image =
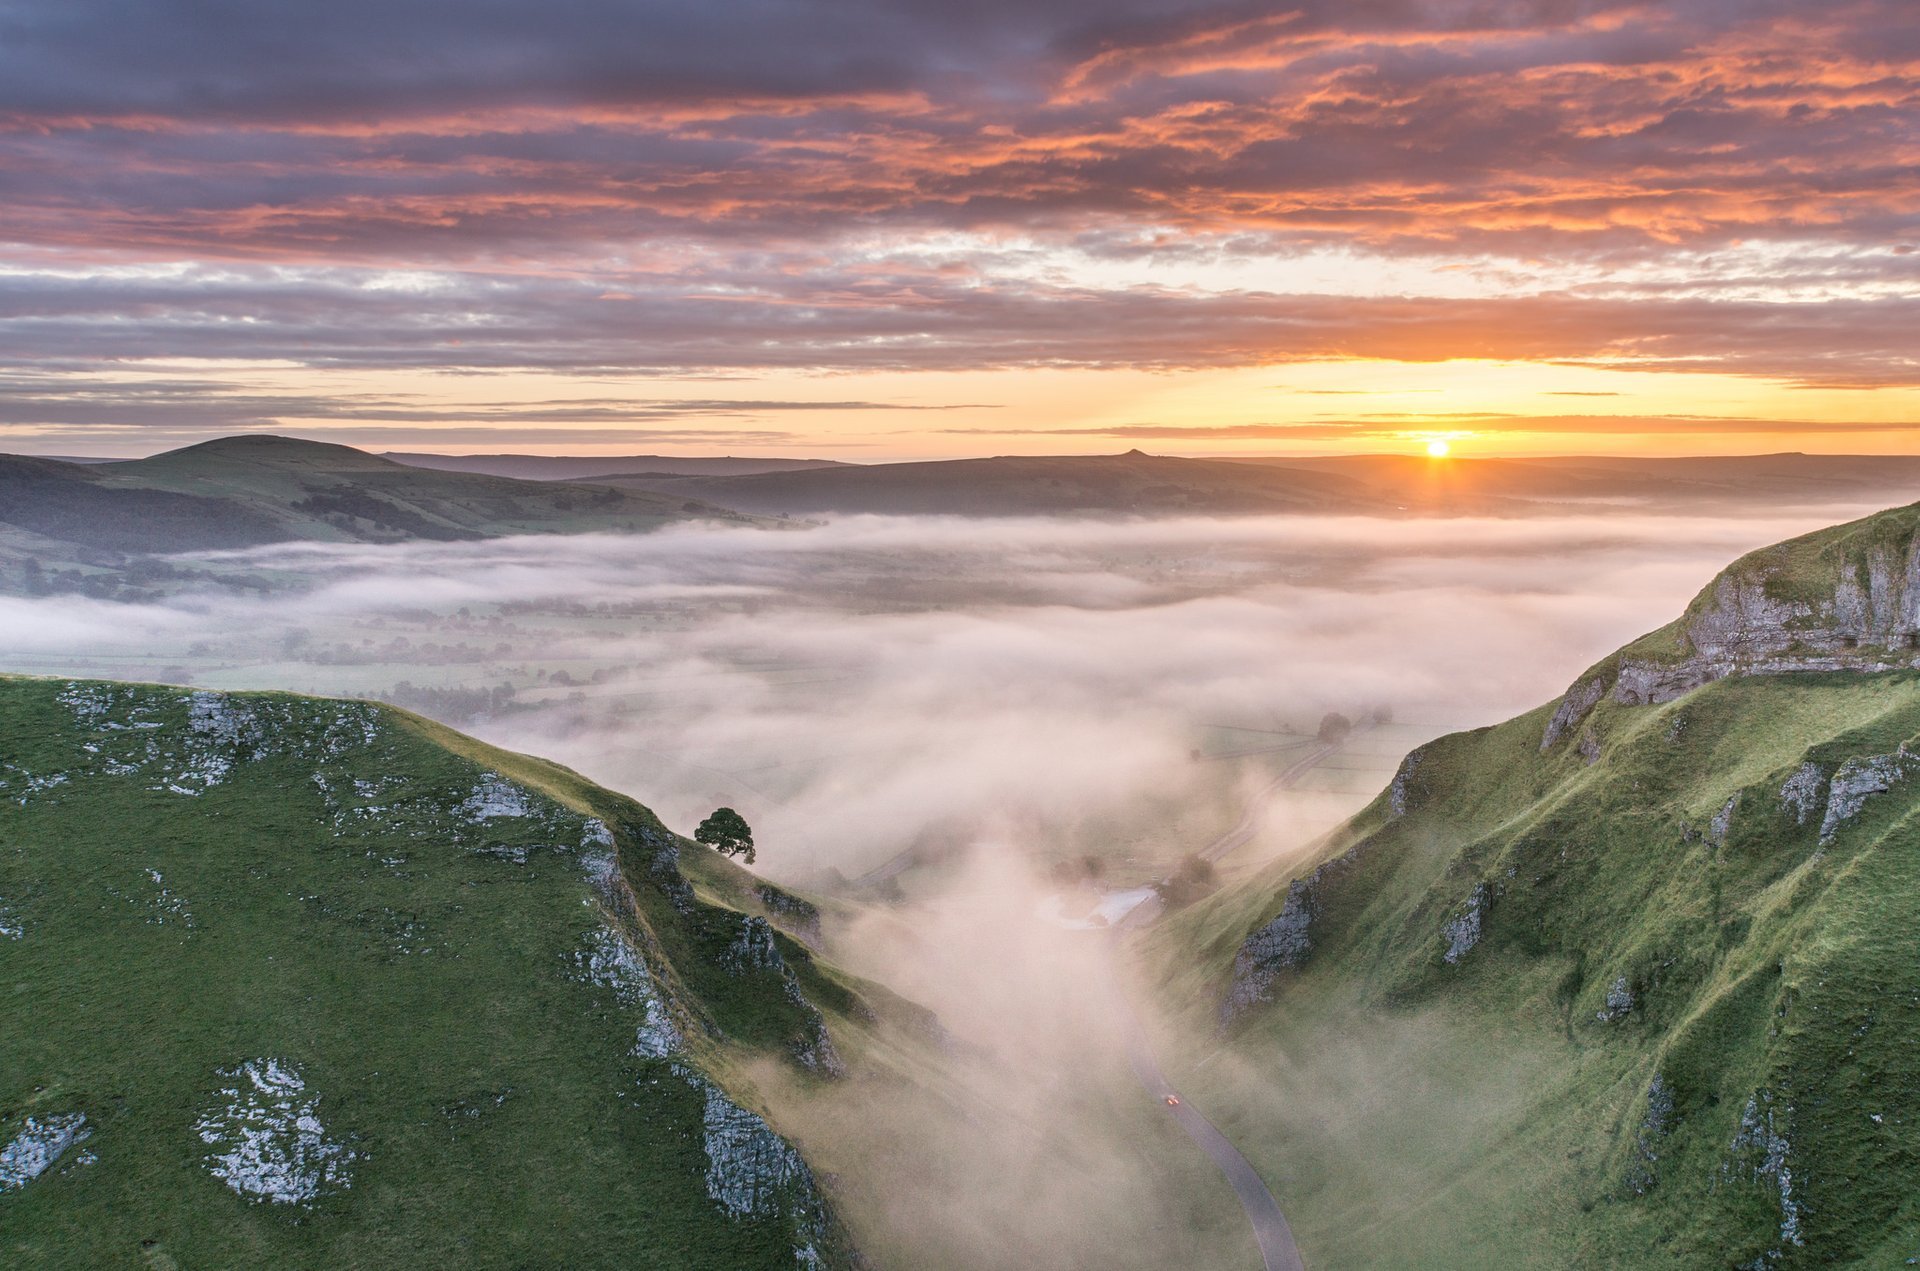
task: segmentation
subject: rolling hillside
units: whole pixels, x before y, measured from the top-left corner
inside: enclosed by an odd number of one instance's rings
[[[386,451],[382,457],[412,467],[533,480],[571,480],[624,475],[652,475],[729,476],[843,466],[836,460],[771,457],[625,455],[621,456],[551,456],[507,453],[450,455]]]
[[[1446,458],[1390,454],[1312,458],[1186,459],[1133,452],[1121,455],[996,458],[860,465],[734,476],[683,476],[654,473],[606,476],[600,480],[625,488],[683,495],[761,514],[1131,515],[1235,515],[1314,512],[1374,514],[1525,515],[1545,511],[1668,510],[1697,516],[1703,509],[1749,507],[1762,501],[1886,503],[1920,497],[1920,458],[1905,456],[1836,456],[1784,455],[1666,460],[1584,458],[1516,459]]]
[[[1409,755],[1388,791],[1302,863],[1280,866],[1179,916],[1151,939],[1168,999],[1183,1004],[1194,1092],[1268,1173],[1314,1267],[1896,1267],[1920,1251],[1920,670],[1920,505],[1780,544],[1735,562],[1674,622],[1592,667],[1557,701],[1500,726],[1443,738]]]
[[[996,516],[1047,515],[1235,515],[1255,513],[1364,511],[1378,505],[1363,487],[1343,475],[1267,469],[1252,465],[1148,455],[1136,451],[1110,456],[1006,457],[836,467],[732,477],[612,477],[604,480],[622,488],[683,495],[752,513],[776,515],[858,514]]]
[[[869,1033],[908,1008],[821,965],[784,926],[812,939],[813,909],[666,831],[645,808],[547,763],[494,750],[415,717],[365,702],[0,678],[0,981],[10,1026],[0,1030],[0,1263],[18,1267],[530,1267],[828,1268],[852,1258],[819,1179],[758,1111],[747,1067],[773,1065],[801,1083],[830,1083],[861,1069]]]
[[[226,438],[140,460],[85,465],[18,456],[0,456],[0,589],[19,592],[70,591],[127,599],[178,574],[158,557],[171,553],[238,549],[288,541],[390,542],[470,540],[520,534],[644,531],[687,519],[742,521],[751,519],[686,497],[584,484],[568,485],[408,467],[352,448],[269,436]]]

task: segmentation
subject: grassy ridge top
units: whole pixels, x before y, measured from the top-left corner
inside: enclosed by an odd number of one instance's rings
[[[754,1113],[745,1068],[773,1058],[818,1081],[861,1052],[862,987],[813,960],[802,943],[770,926],[807,908],[667,833],[645,808],[545,762],[503,753],[391,708],[270,694],[222,695],[142,686],[0,678],[0,985],[13,1025],[0,1034],[0,1261],[19,1266],[88,1267],[148,1262],[184,1266],[567,1266],[820,1267],[844,1261],[837,1229],[805,1162]]]

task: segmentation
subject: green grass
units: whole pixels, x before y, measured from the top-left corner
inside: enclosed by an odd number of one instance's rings
[[[1719,681],[1660,708],[1601,704],[1590,718],[1604,753],[1589,767],[1568,742],[1541,754],[1545,709],[1488,730],[1442,738],[1422,752],[1410,815],[1392,818],[1384,798],[1329,838],[1307,863],[1284,866],[1180,915],[1149,941],[1167,999],[1185,1004],[1185,1037],[1213,1037],[1213,1014],[1242,938],[1278,912],[1289,880],[1354,848],[1353,860],[1325,874],[1308,962],[1276,983],[1276,1002],[1243,1019],[1215,1059],[1189,1044],[1187,1080],[1210,1105],[1238,1109],[1230,1130],[1271,1177],[1314,1267],[1526,1265],[1660,1268],[1900,1264],[1920,1249],[1920,776],[1870,800],[1826,845],[1782,808],[1779,787],[1801,763],[1889,753],[1920,734],[1920,673],[1814,674]],[[1749,1098],[1776,1109],[1802,1245],[1782,1239],[1782,1189],[1734,1144]],[[1486,895],[1482,940],[1455,965],[1445,963],[1443,925],[1466,909],[1477,887]],[[1674,1098],[1665,1133],[1644,1135],[1648,1088],[1657,1073]],[[1635,996],[1630,1013],[1602,1023],[1608,989],[1623,977]],[[1735,793],[1741,800],[1724,843],[1706,834],[1712,816]]]
[[[164,688],[82,686],[113,704],[91,721],[61,700],[63,682],[0,678],[0,901],[25,935],[0,941],[0,1142],[30,1118],[84,1112],[94,1136],[39,1179],[0,1197],[0,1264],[27,1267],[176,1266],[387,1267],[793,1267],[796,1238],[786,1216],[731,1218],[707,1196],[701,1093],[663,1062],[634,1056],[635,1012],[580,978],[573,958],[609,917],[637,939],[681,1012],[687,1057],[754,1101],[738,1073],[763,1058],[782,1059],[799,1011],[776,976],[728,977],[710,965],[715,931],[743,920],[702,880],[684,914],[648,871],[661,844],[674,842],[643,807],[550,764],[500,752],[399,711],[268,693],[233,698],[272,724],[268,742],[240,744],[228,778],[192,796],[151,788],[177,776],[188,730],[188,695]],[[194,1126],[233,1065],[268,1056],[300,1066],[329,1133],[358,1152],[350,1187],[304,1208],[241,1198],[208,1172]],[[578,848],[587,815],[613,826],[634,903],[605,908],[586,883]],[[489,770],[544,796],[533,815],[469,823],[453,812]],[[803,986],[829,1013],[856,1009],[855,991],[782,939]],[[697,881],[719,864],[688,857]],[[329,802],[315,774],[345,794]],[[130,756],[140,771],[108,770]]]

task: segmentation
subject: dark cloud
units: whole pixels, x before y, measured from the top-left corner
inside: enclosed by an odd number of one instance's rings
[[[417,287],[382,287],[376,274],[227,270],[157,279],[16,278],[0,295],[0,368],[93,370],[128,359],[180,357],[290,361],[316,367],[525,369],[605,373],[730,372],[831,366],[872,370],[1001,367],[1220,367],[1353,358],[1427,362],[1463,358],[1544,361],[1639,370],[1704,370],[1770,376],[1815,386],[1920,385],[1919,298],[1836,299],[1820,303],[1556,294],[1487,299],[1197,293],[1147,288],[1104,290],[923,275],[907,279],[840,270],[628,279],[610,294],[606,282],[459,274]],[[347,397],[331,413],[364,409]]]
[[[1209,0],[989,0],[960,7],[931,0],[476,0],[312,6],[16,0],[0,5],[0,228],[0,353],[17,366],[85,366],[128,357],[280,359],[311,365],[618,370],[1236,365],[1307,358],[1523,358],[1761,375],[1824,385],[1913,384],[1911,296],[1920,280],[1920,175],[1911,153],[1920,104],[1920,45],[1906,0],[1340,0],[1286,8]],[[1262,264],[1309,248],[1346,250],[1362,261],[1412,253],[1529,281],[1482,300],[1225,294],[1036,282],[984,242],[1040,263],[1060,247],[1116,263]],[[1634,277],[1633,293],[1579,279]],[[381,270],[428,270],[377,286]]]

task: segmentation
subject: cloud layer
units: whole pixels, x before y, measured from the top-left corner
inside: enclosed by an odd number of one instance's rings
[[[17,0],[0,14],[0,342],[13,366],[94,373],[128,359],[208,358],[332,368],[521,368],[618,373],[1258,365],[1308,359],[1511,359],[1743,375],[1851,387],[1920,384],[1911,340],[1920,225],[1920,38],[1904,0],[1501,0],[1313,0],[1286,10],[1215,0],[949,5],[848,0],[762,0],[285,6]]]

